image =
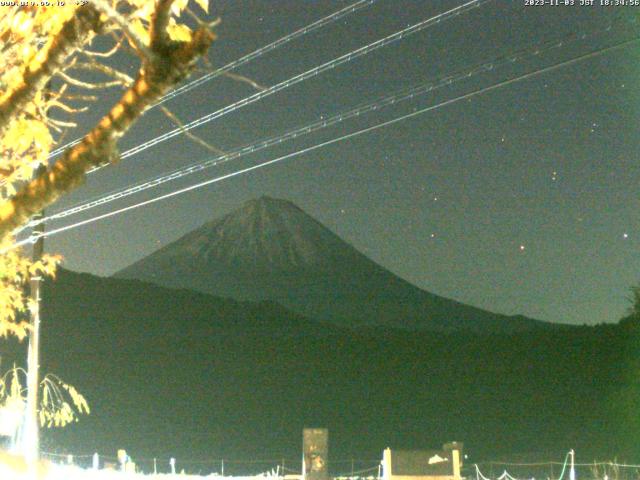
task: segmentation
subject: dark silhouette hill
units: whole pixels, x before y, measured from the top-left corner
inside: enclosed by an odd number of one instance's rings
[[[304,426],[324,426],[330,428],[332,460],[368,459],[375,468],[383,448],[435,448],[449,440],[463,441],[471,462],[504,458],[519,452],[526,458],[561,460],[568,449],[575,448],[581,461],[615,458],[637,464],[640,400],[638,375],[640,335],[637,324],[530,331],[508,334],[446,333],[375,327],[346,329],[301,317],[274,303],[244,303],[186,290],[173,290],[138,281],[98,277],[61,270],[57,281],[46,281],[42,311],[42,370],[56,373],[85,393],[93,413],[65,430],[45,432],[44,449],[61,453],[114,455],[117,448],[124,448],[149,471],[150,459],[176,457],[188,471],[209,471],[220,467],[212,459],[226,458],[226,474],[271,468],[284,457],[289,468],[299,468],[301,431]],[[16,344],[2,343],[3,366],[17,357]],[[331,471],[344,474],[350,467],[335,462]],[[270,460],[262,464],[232,463],[259,459]]]
[[[291,202],[264,196],[248,202],[241,208],[219,219],[209,222],[115,274],[115,278],[135,278],[168,287],[184,288],[241,300],[273,300],[302,315],[348,327],[363,325],[383,325],[413,329],[511,332],[553,325],[519,316],[500,315],[444,298],[420,289],[395,275],[362,254]]]

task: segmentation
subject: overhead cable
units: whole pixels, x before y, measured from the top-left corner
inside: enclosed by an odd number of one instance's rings
[[[244,107],[315,76],[339,66],[432,26],[466,12],[492,0],[471,0],[461,5],[429,18],[366,45],[276,84],[215,111],[127,150],[121,154],[120,158],[125,159],[158,144],[219,118],[227,114]],[[90,173],[110,164],[106,163],[89,171]]]
[[[437,89],[491,70],[536,56],[561,47],[574,40],[584,40],[587,36],[574,33],[560,38],[494,58],[490,61],[477,64],[459,71],[380,98],[376,100],[316,121],[301,127],[295,128],[284,133],[242,146],[224,154],[171,171],[151,179],[100,196],[27,223],[26,227],[67,217],[159,186],[163,184],[242,157],[282,143],[286,141],[293,140],[352,118],[429,93]],[[590,36],[610,30],[611,24],[598,32],[592,32]]]
[[[15,243],[10,247],[3,249],[0,253],[5,253],[20,246],[37,241],[41,237],[49,237],[85,225],[175,196],[252,171],[340,142],[405,120],[476,96],[545,73],[621,48],[638,42],[640,38],[636,37],[630,40],[623,41],[613,45],[603,48],[539,69],[508,79],[438,103],[395,118],[300,150],[218,177],[201,182],[131,205],[46,232],[42,234],[37,234]]]
[[[149,109],[153,108],[195,88],[209,81],[248,63],[264,54],[276,49],[295,39],[303,36],[311,32],[336,21],[346,16],[372,4],[378,0],[359,0],[354,3],[293,32],[279,39],[233,61],[211,72],[205,74],[169,92],[162,97],[154,104]],[[50,159],[59,155],[67,149],[76,145],[82,141],[82,138],[78,138],[50,152],[48,158]]]

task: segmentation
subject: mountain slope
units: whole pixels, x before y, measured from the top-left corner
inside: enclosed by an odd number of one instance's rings
[[[273,300],[300,314],[350,327],[358,325],[384,325],[445,331],[464,329],[470,331],[515,331],[549,325],[519,316],[512,317],[496,314],[456,302],[422,290],[401,279],[363,255],[294,204],[284,200],[263,197],[246,203],[241,209],[208,223],[117,273],[116,278],[133,278],[156,283],[163,286],[188,288],[216,295],[245,300]]]

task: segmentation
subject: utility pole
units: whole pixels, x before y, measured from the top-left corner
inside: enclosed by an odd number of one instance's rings
[[[570,480],[576,480],[575,465],[575,453],[573,449],[571,449],[570,452],[570,457],[571,461],[570,466]]]
[[[40,297],[42,277],[37,274],[30,277],[30,297],[31,301],[30,316],[31,329],[29,336],[27,366],[27,397],[23,441],[24,454],[28,463],[35,464],[39,458],[38,396],[39,380],[39,346],[40,324]],[[34,262],[41,260],[44,248],[44,223],[37,223],[33,229],[32,236],[36,239],[33,247],[32,258]],[[42,164],[36,171],[36,177],[47,170]],[[40,212],[32,218],[37,221],[43,217],[44,212]]]

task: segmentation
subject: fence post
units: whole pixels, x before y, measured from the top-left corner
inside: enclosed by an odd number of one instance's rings
[[[170,458],[171,473],[174,475],[176,474],[175,466],[176,460],[177,459],[173,458],[174,457]]]
[[[98,470],[99,468],[99,455],[96,451],[93,455],[92,464],[92,466],[94,470]]]
[[[153,465],[154,475],[158,474],[157,473],[157,459],[155,458],[153,458]]]

